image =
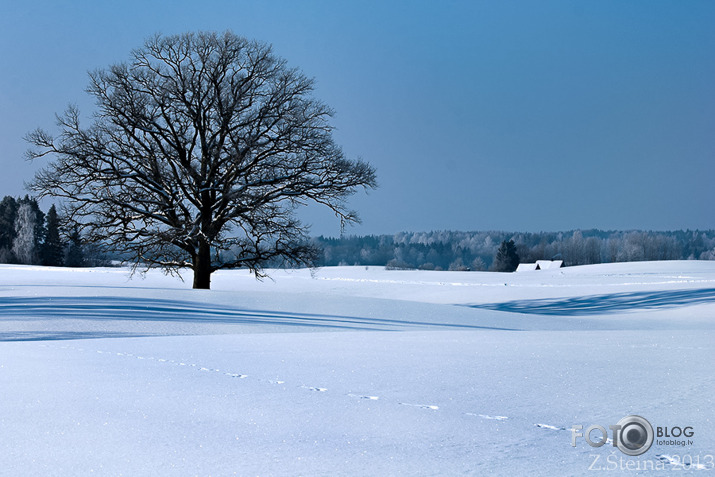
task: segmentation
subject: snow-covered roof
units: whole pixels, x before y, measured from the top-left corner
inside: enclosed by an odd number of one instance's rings
[[[556,269],[561,268],[563,261],[561,260],[537,260],[536,263],[537,269],[543,270]]]
[[[542,270],[557,269],[562,267],[563,261],[561,260],[537,260],[536,263],[520,263],[516,270],[517,272],[538,270]]]

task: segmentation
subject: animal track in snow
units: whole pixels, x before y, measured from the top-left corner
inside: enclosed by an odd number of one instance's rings
[[[549,425],[547,424],[538,423],[533,426],[537,427],[550,430],[565,431],[566,429],[567,428]]]
[[[402,405],[420,408],[423,409],[435,410],[439,410],[439,407],[435,405],[415,404],[401,402],[398,404]]]
[[[492,416],[483,414],[479,414],[471,413],[467,412],[466,415],[478,417],[489,420],[497,420],[501,421],[510,419],[506,416]]]
[[[679,456],[671,456],[667,454],[657,454],[655,457],[659,460],[667,465],[671,465],[675,468],[680,469],[687,469],[706,470],[710,467],[704,465],[697,462],[685,462],[681,460]]]
[[[348,396],[361,399],[368,400],[379,400],[379,396],[361,395],[349,393]]]
[[[312,391],[321,392],[325,392],[329,389],[325,388],[317,387],[304,386],[301,386],[302,388],[307,389]]]
[[[560,431],[564,431],[568,430],[564,427],[559,427],[541,423],[537,424],[534,424],[535,427],[538,427],[543,429]],[[613,441],[611,438],[607,438],[605,444],[608,445],[613,445]]]
[[[224,375],[234,378],[237,378],[244,379],[248,377],[248,375],[233,373],[225,372]]]
[[[218,369],[202,366],[192,363],[161,358],[140,356],[129,353],[88,349],[86,352],[135,358],[141,360],[152,360],[158,362],[171,364],[175,366],[193,367],[200,371],[220,373],[228,377],[242,379],[247,379],[249,375],[222,371]],[[663,454],[655,457],[667,465],[671,465],[674,469],[678,468],[703,470],[707,467],[695,463],[691,464],[681,462],[675,457]],[[514,419],[510,417],[501,415],[491,415],[468,412],[463,412],[462,415],[477,417],[488,420],[503,421]],[[350,393],[332,393],[333,396],[345,396],[362,400],[377,401],[381,398],[374,395]],[[437,405],[425,404],[419,404],[404,402],[397,402],[397,404],[427,410],[437,411],[441,408]],[[543,423],[537,423],[532,425],[541,429],[555,431],[566,431],[566,428]],[[278,385],[284,385],[287,381],[279,380],[273,380],[253,377],[254,381]],[[300,388],[315,392],[326,393],[329,388],[301,385]],[[78,351],[84,351],[86,349],[64,345],[57,348],[64,349],[72,349]],[[605,442],[610,445],[614,442],[610,438]],[[45,348],[49,345],[40,345]],[[389,399],[391,403],[396,402]]]
[[[185,361],[153,357],[146,357],[130,353],[94,350],[96,353],[103,354],[134,358],[142,360],[152,360],[156,362],[171,364],[175,366],[192,367],[199,371],[220,373],[227,377],[233,378],[244,379],[250,377],[245,374],[230,372]],[[396,402],[400,405],[435,411],[440,410],[439,405],[402,402]],[[378,396],[367,394],[348,393],[341,395],[362,400],[373,401],[377,401],[382,399]],[[464,415],[475,416],[484,419],[501,421],[509,419],[509,417],[500,415],[492,415],[469,413],[468,412]],[[299,385],[300,388],[315,392],[326,393],[328,388],[315,386]],[[275,385],[284,385],[287,381],[257,378],[253,378],[254,380]],[[547,429],[558,430],[563,430],[565,429],[544,424],[535,424],[535,426]],[[68,346],[62,346],[63,349],[73,349],[79,351],[84,351],[84,349]]]

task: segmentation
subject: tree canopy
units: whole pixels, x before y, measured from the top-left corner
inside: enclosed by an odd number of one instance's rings
[[[296,218],[297,207],[313,202],[332,209],[342,225],[360,220],[355,212],[347,208],[346,199],[360,188],[376,188],[375,168],[362,161],[348,159],[332,138],[331,109],[312,96],[314,81],[272,53],[271,46],[227,32],[156,36],[132,52],[130,61],[91,73],[88,91],[96,100],[98,109],[89,128],[80,127],[80,112],[72,106],[57,120],[62,133],[56,138],[39,128],[26,138],[36,148],[27,154],[33,159],[50,154],[56,159],[37,174],[30,188],[40,194],[63,198],[63,216],[77,226],[85,241],[117,247],[131,254],[137,263],[161,267],[172,273],[186,267],[194,270],[194,288],[209,288],[211,272],[224,268],[248,267],[260,274],[265,262],[280,260],[293,265],[311,264],[317,250],[307,240],[308,228]]]

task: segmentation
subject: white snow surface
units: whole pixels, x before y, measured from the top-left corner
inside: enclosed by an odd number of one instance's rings
[[[593,475],[594,467],[607,475],[708,475],[715,452],[715,262],[677,261],[594,265],[520,274],[466,272],[388,271],[378,267],[346,267],[270,272],[271,279],[259,281],[245,271],[216,272],[210,290],[190,290],[190,283],[155,272],[131,277],[127,269],[71,269],[0,265],[0,476],[365,475]],[[692,426],[692,442],[682,447],[656,443],[641,457],[628,457],[610,444],[594,449],[581,436],[573,448],[571,425],[608,427],[629,414],[644,416],[655,426]]]

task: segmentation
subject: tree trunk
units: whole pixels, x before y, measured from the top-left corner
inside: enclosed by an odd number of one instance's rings
[[[213,271],[211,266],[210,245],[200,241],[197,254],[195,255],[193,267],[194,272],[193,289],[210,289],[211,274]]]

